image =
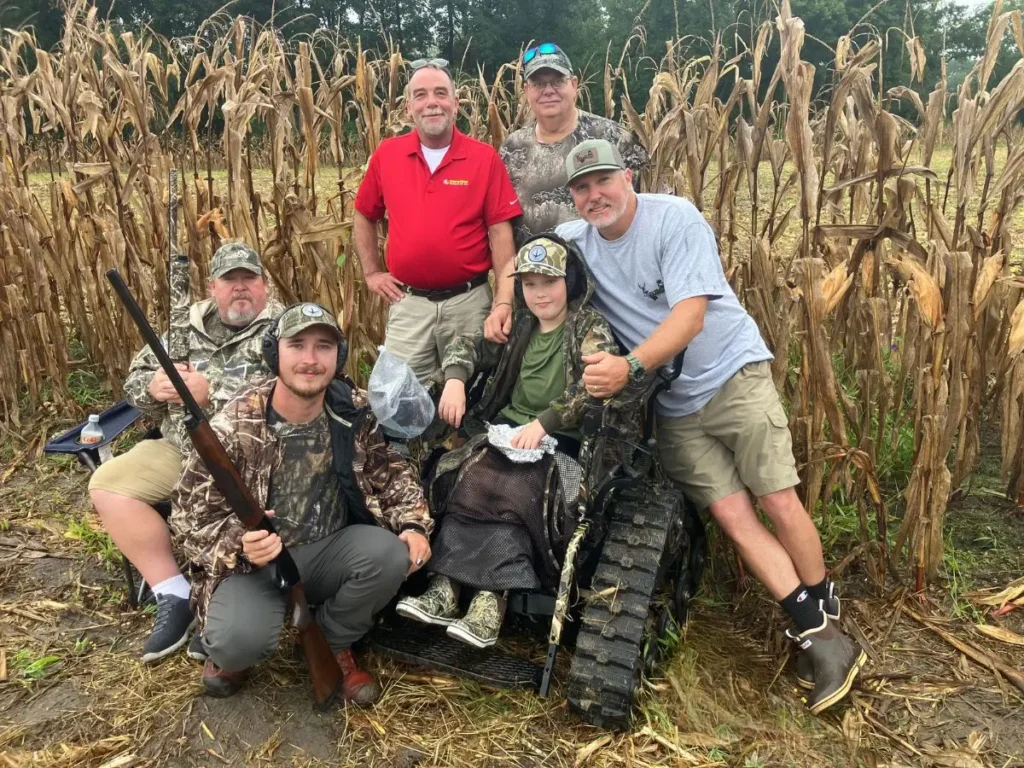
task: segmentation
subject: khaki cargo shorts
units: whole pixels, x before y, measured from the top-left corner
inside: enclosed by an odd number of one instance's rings
[[[460,334],[482,333],[485,320],[491,312],[492,289],[486,282],[467,292],[443,301],[432,301],[428,298],[406,294],[399,302],[390,305],[384,345],[387,350],[407,363],[419,381],[425,383],[439,367],[447,346]]]
[[[733,493],[748,489],[758,498],[797,485],[799,481],[786,414],[772,380],[769,361],[747,364],[727,381],[711,400],[698,412],[683,417],[657,416],[657,435],[660,459],[665,472],[701,510]]]
[[[90,478],[89,490],[102,490],[141,501],[151,505],[168,499],[181,473],[182,455],[167,439],[148,439],[140,442],[127,452],[102,464]]]

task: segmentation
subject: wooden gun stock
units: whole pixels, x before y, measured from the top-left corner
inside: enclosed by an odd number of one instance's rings
[[[276,534],[274,526],[242,480],[238,472],[160,341],[117,270],[113,268],[105,274],[181,398],[185,409],[185,424],[194,447],[231,510],[248,529],[262,529]],[[320,710],[332,706],[341,688],[342,676],[340,668],[319,625],[314,621],[305,597],[298,568],[287,548],[283,546],[281,552],[267,567],[274,567],[278,588],[288,592],[293,608],[293,623],[300,631],[301,641],[311,678],[315,703]]]

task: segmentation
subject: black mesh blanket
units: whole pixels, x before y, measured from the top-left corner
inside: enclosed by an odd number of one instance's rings
[[[570,535],[573,528],[561,519],[553,526],[550,519],[552,513],[562,519],[566,513],[553,456],[547,454],[538,462],[521,464],[511,461],[498,450],[485,445],[471,455],[461,467],[433,541],[429,569],[473,588],[494,591],[552,589],[557,583],[565,542],[562,533],[567,528]]]

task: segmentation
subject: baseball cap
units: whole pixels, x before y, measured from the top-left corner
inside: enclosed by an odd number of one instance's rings
[[[566,277],[567,253],[565,247],[549,238],[541,236],[528,241],[516,254],[514,274],[522,274],[531,273],[562,277]]]
[[[277,335],[279,339],[290,338],[310,327],[321,325],[328,327],[334,331],[340,341],[344,336],[334,316],[318,304],[307,302],[287,308],[280,316],[277,323]]]
[[[236,242],[223,245],[215,252],[211,264],[211,278],[217,278],[236,268],[243,268],[259,275],[263,275],[263,267],[258,253],[248,245]]]
[[[550,69],[567,76],[572,76],[572,66],[569,58],[561,48],[555,44],[548,42],[530,48],[523,54],[524,78],[528,78],[533,74],[542,69]]]
[[[626,167],[618,150],[615,146],[606,140],[600,139],[591,139],[581,143],[568,154],[565,163],[568,183],[577,177],[590,172],[600,170],[622,170]]]

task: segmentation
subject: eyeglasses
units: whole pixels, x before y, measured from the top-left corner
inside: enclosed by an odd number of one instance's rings
[[[528,63],[539,54],[546,55],[558,53],[560,50],[557,45],[549,42],[529,48],[524,54],[522,61],[524,65]]]
[[[413,72],[424,67],[430,67],[442,69],[450,74],[449,67],[449,61],[443,58],[422,58],[413,61],[410,63],[410,67]]]
[[[557,91],[565,89],[569,83],[569,78],[563,75],[547,80],[535,80],[532,78],[527,79],[525,84],[528,89],[533,91],[540,92],[546,89],[549,85]]]

